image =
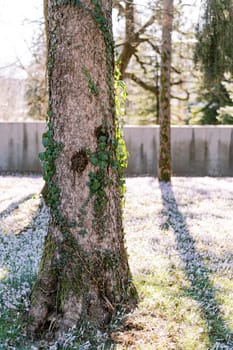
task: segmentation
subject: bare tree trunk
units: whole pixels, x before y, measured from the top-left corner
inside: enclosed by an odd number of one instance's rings
[[[171,152],[170,129],[170,118],[171,120],[170,111],[170,91],[171,81],[170,83],[171,75],[171,59],[172,47],[171,40],[172,30],[173,8],[173,0],[163,0],[163,11],[162,34],[161,63],[161,69],[160,92],[160,144],[159,163],[158,176],[160,181],[164,181],[169,182],[171,179]]]
[[[119,164],[117,157],[117,144],[115,134],[115,123],[113,77],[113,46],[111,24],[111,0],[56,1],[48,0],[48,45],[49,115],[48,130],[43,139],[46,150],[42,156],[44,172],[47,188],[46,200],[51,209],[51,218],[38,277],[32,293],[31,302],[29,332],[33,335],[48,331],[59,332],[66,330],[84,320],[88,321],[99,327],[106,326],[118,308],[130,309],[136,302],[136,292],[132,283],[124,243],[121,212]]]
[[[121,79],[125,79],[125,72],[128,66],[130,60],[132,56],[135,52],[136,50],[136,46],[134,42],[132,42],[132,38],[134,37],[135,33],[135,26],[134,9],[135,5],[133,0],[128,0],[125,4],[125,43],[119,59],[120,61],[120,65]]]
[[[159,76],[159,63],[157,57],[156,59],[156,72],[155,83],[156,91],[155,96],[156,94],[156,124],[159,125],[159,121],[160,117],[159,118],[160,110],[160,92],[159,79],[160,81]]]

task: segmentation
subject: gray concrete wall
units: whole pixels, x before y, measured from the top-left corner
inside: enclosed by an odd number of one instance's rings
[[[233,176],[233,127],[229,126],[173,126],[171,131],[172,153],[172,160],[173,174],[177,176]],[[24,123],[0,123],[0,171],[37,172],[41,171],[40,162],[38,158],[38,153],[42,151],[41,137],[46,128],[44,122],[29,122]],[[129,164],[126,172],[127,176],[146,175],[157,176],[157,158],[159,150],[159,128],[155,126],[127,126],[124,130],[126,143],[129,154]]]
[[[41,172],[41,167],[40,162],[38,158],[38,153],[42,151],[43,147],[41,143],[41,136],[45,129],[45,122],[27,122],[23,123],[15,122],[3,123],[5,122],[0,122],[0,171],[25,172]]]
[[[172,163],[173,175],[178,176],[233,176],[233,126],[172,126],[171,131]],[[129,154],[129,162],[127,171],[127,175],[157,175],[157,161],[159,149],[159,128],[155,126],[137,126],[131,127],[125,127],[125,135],[126,143]]]

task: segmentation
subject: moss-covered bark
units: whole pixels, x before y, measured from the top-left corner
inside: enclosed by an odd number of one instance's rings
[[[48,235],[45,246],[38,278],[32,293],[32,304],[30,312],[31,322],[29,332],[33,335],[49,332],[62,332],[84,320],[91,322],[98,327],[105,327],[119,308],[130,309],[136,302],[136,292],[131,279],[124,243],[121,210],[119,164],[117,157],[117,142],[115,132],[115,121],[113,79],[113,45],[111,27],[111,1],[78,1],[48,0],[48,43],[49,49],[48,60],[49,96],[48,130],[42,139],[46,150],[41,157],[43,161],[44,177],[47,183],[46,200],[51,210],[51,217]]]

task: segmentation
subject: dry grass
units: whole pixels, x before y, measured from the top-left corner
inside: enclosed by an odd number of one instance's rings
[[[112,328],[111,338],[115,341],[111,342],[107,334],[103,334],[87,325],[71,331],[54,344],[31,344],[24,332],[23,313],[29,306],[30,289],[38,267],[43,239],[47,229],[48,215],[47,209],[42,207],[34,218],[39,202],[38,197],[29,197],[43,186],[40,178],[8,178],[2,177],[0,183],[1,194],[0,211],[0,304],[0,349],[23,350],[36,350],[40,349],[117,350],[208,350],[233,349],[233,217],[232,213],[233,193],[233,178],[218,179],[214,178],[172,178],[172,185],[160,184],[154,178],[135,178],[127,179],[127,188],[124,220],[129,259],[134,281],[140,297],[138,308],[130,315],[122,326]]]
[[[173,178],[171,186],[166,184],[159,184],[156,179],[148,178],[127,179],[127,190],[125,212],[124,216],[127,243],[131,268],[140,297],[140,302],[137,309],[128,319],[124,328],[112,335],[117,343],[116,349],[154,349],[158,350],[179,349],[186,350],[233,349],[233,284],[232,280],[233,268],[233,221],[232,210],[233,188],[233,179],[193,178]]]

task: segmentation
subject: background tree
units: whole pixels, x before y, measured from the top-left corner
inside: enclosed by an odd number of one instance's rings
[[[118,54],[117,58],[120,66],[121,78],[127,81],[127,89],[129,90],[129,94],[132,98],[133,102],[128,101],[129,108],[127,108],[127,120],[129,120],[129,115],[134,115],[134,122],[139,112],[137,106],[141,104],[135,96],[145,97],[148,103],[142,103],[142,114],[146,115],[148,123],[148,114],[151,114],[154,122],[155,109],[156,103],[155,98],[159,91],[158,87],[155,87],[153,82],[147,78],[151,76],[154,77],[154,65],[155,57],[159,52],[154,53],[154,49],[159,50],[157,44],[154,45],[153,35],[149,34],[151,28],[155,26],[156,21],[159,17],[158,2],[155,3],[154,6],[150,6],[149,15],[145,16],[143,12],[138,7],[133,0],[129,1],[114,1],[114,6],[118,11],[119,24],[118,28],[121,28],[121,24],[123,24],[124,31],[118,30],[116,32],[116,50]],[[149,100],[151,100],[151,106],[154,106],[148,110],[147,109]],[[147,9],[148,4],[146,1],[143,6],[143,10]],[[145,52],[149,52],[146,56]]]
[[[126,107],[126,123],[131,123],[150,124],[159,123],[159,91],[160,69],[161,21],[161,5],[159,1],[154,2],[146,1],[141,5],[132,1],[114,0],[114,22],[117,28],[115,31],[116,49],[121,63],[121,73],[127,84],[128,96]],[[172,100],[172,123],[184,123],[189,95],[192,68],[190,63],[192,55],[189,39],[190,37],[190,31],[187,26],[184,14],[184,8],[186,7],[181,4],[176,4],[174,14],[174,21],[175,41],[173,47],[173,62],[171,78],[172,90],[171,94]],[[28,105],[28,117],[36,119],[41,119],[45,116],[46,102],[43,104],[46,99],[45,80],[44,68],[45,62],[45,39],[43,33],[44,20],[37,20],[37,33],[30,48],[32,59],[29,65],[24,65],[24,70],[27,74],[27,80],[26,101]],[[119,25],[116,24],[116,12],[118,15],[119,21]],[[185,25],[187,33],[180,31]]]
[[[26,85],[25,80],[12,77],[12,78],[5,76],[0,76],[0,121],[25,121],[25,115],[27,111],[27,105],[24,97],[26,90]]]
[[[220,123],[221,124],[230,125],[228,124],[233,124],[233,106],[228,104],[228,105],[219,108],[217,118]],[[228,92],[232,103],[233,101],[233,84],[232,80],[229,82],[224,82],[224,86]]]
[[[159,108],[160,70],[161,54],[160,52],[161,40],[162,15],[161,2],[157,1],[155,2],[145,1],[142,6],[132,1],[114,1],[115,6],[118,10],[119,20],[119,25],[116,31],[116,47],[121,65],[122,78],[126,80],[128,92],[128,100],[126,106],[126,122],[131,123],[140,123],[142,124],[159,123],[158,112]],[[173,29],[176,34],[176,41],[174,47],[173,62],[171,72],[171,81],[172,89],[171,96],[174,102],[172,105],[173,113],[173,123],[185,122],[185,112],[189,97],[190,80],[192,80],[190,65],[193,54],[190,48],[191,40],[191,35],[190,30],[186,23],[182,4],[177,3],[175,8]],[[181,32],[182,27],[186,27],[186,31]]]
[[[233,74],[233,48],[231,43],[233,34],[233,6],[231,0],[218,1],[216,0],[208,0],[204,2],[203,15],[197,29],[197,37],[198,41],[195,53],[195,58],[203,72],[203,82],[201,87],[200,100],[207,102],[201,110],[202,114],[201,123],[206,124],[218,124],[219,120],[217,117],[219,109],[226,106],[232,106],[233,102],[227,89],[225,83],[230,80],[226,73]]]
[[[117,159],[118,147],[114,109],[113,71],[113,44],[111,26],[111,0],[58,1],[48,0],[48,69],[49,91],[48,131],[42,139],[46,150],[42,155],[44,175],[47,185],[46,199],[51,211],[51,217],[38,277],[32,292],[30,314],[31,324],[28,331],[34,335],[46,331],[62,332],[84,321],[88,321],[98,327],[105,327],[119,308],[130,309],[136,302],[136,293],[132,283],[124,243],[121,212],[121,160]]]
[[[171,179],[171,153],[170,130],[170,95],[171,87],[170,83],[171,67],[171,61],[172,47],[171,38],[172,32],[173,10],[173,0],[163,0],[163,12],[162,35],[161,60],[161,69],[160,92],[160,135],[160,140],[159,163],[158,176],[160,181],[164,181],[169,182]]]
[[[25,67],[21,66],[27,72],[26,87],[25,98],[27,103],[28,109],[27,113],[29,117],[39,120],[43,120],[46,118],[48,101],[47,95],[46,82],[46,52],[45,33],[44,22],[39,22],[39,31],[33,41],[31,48],[32,59],[29,65]]]

